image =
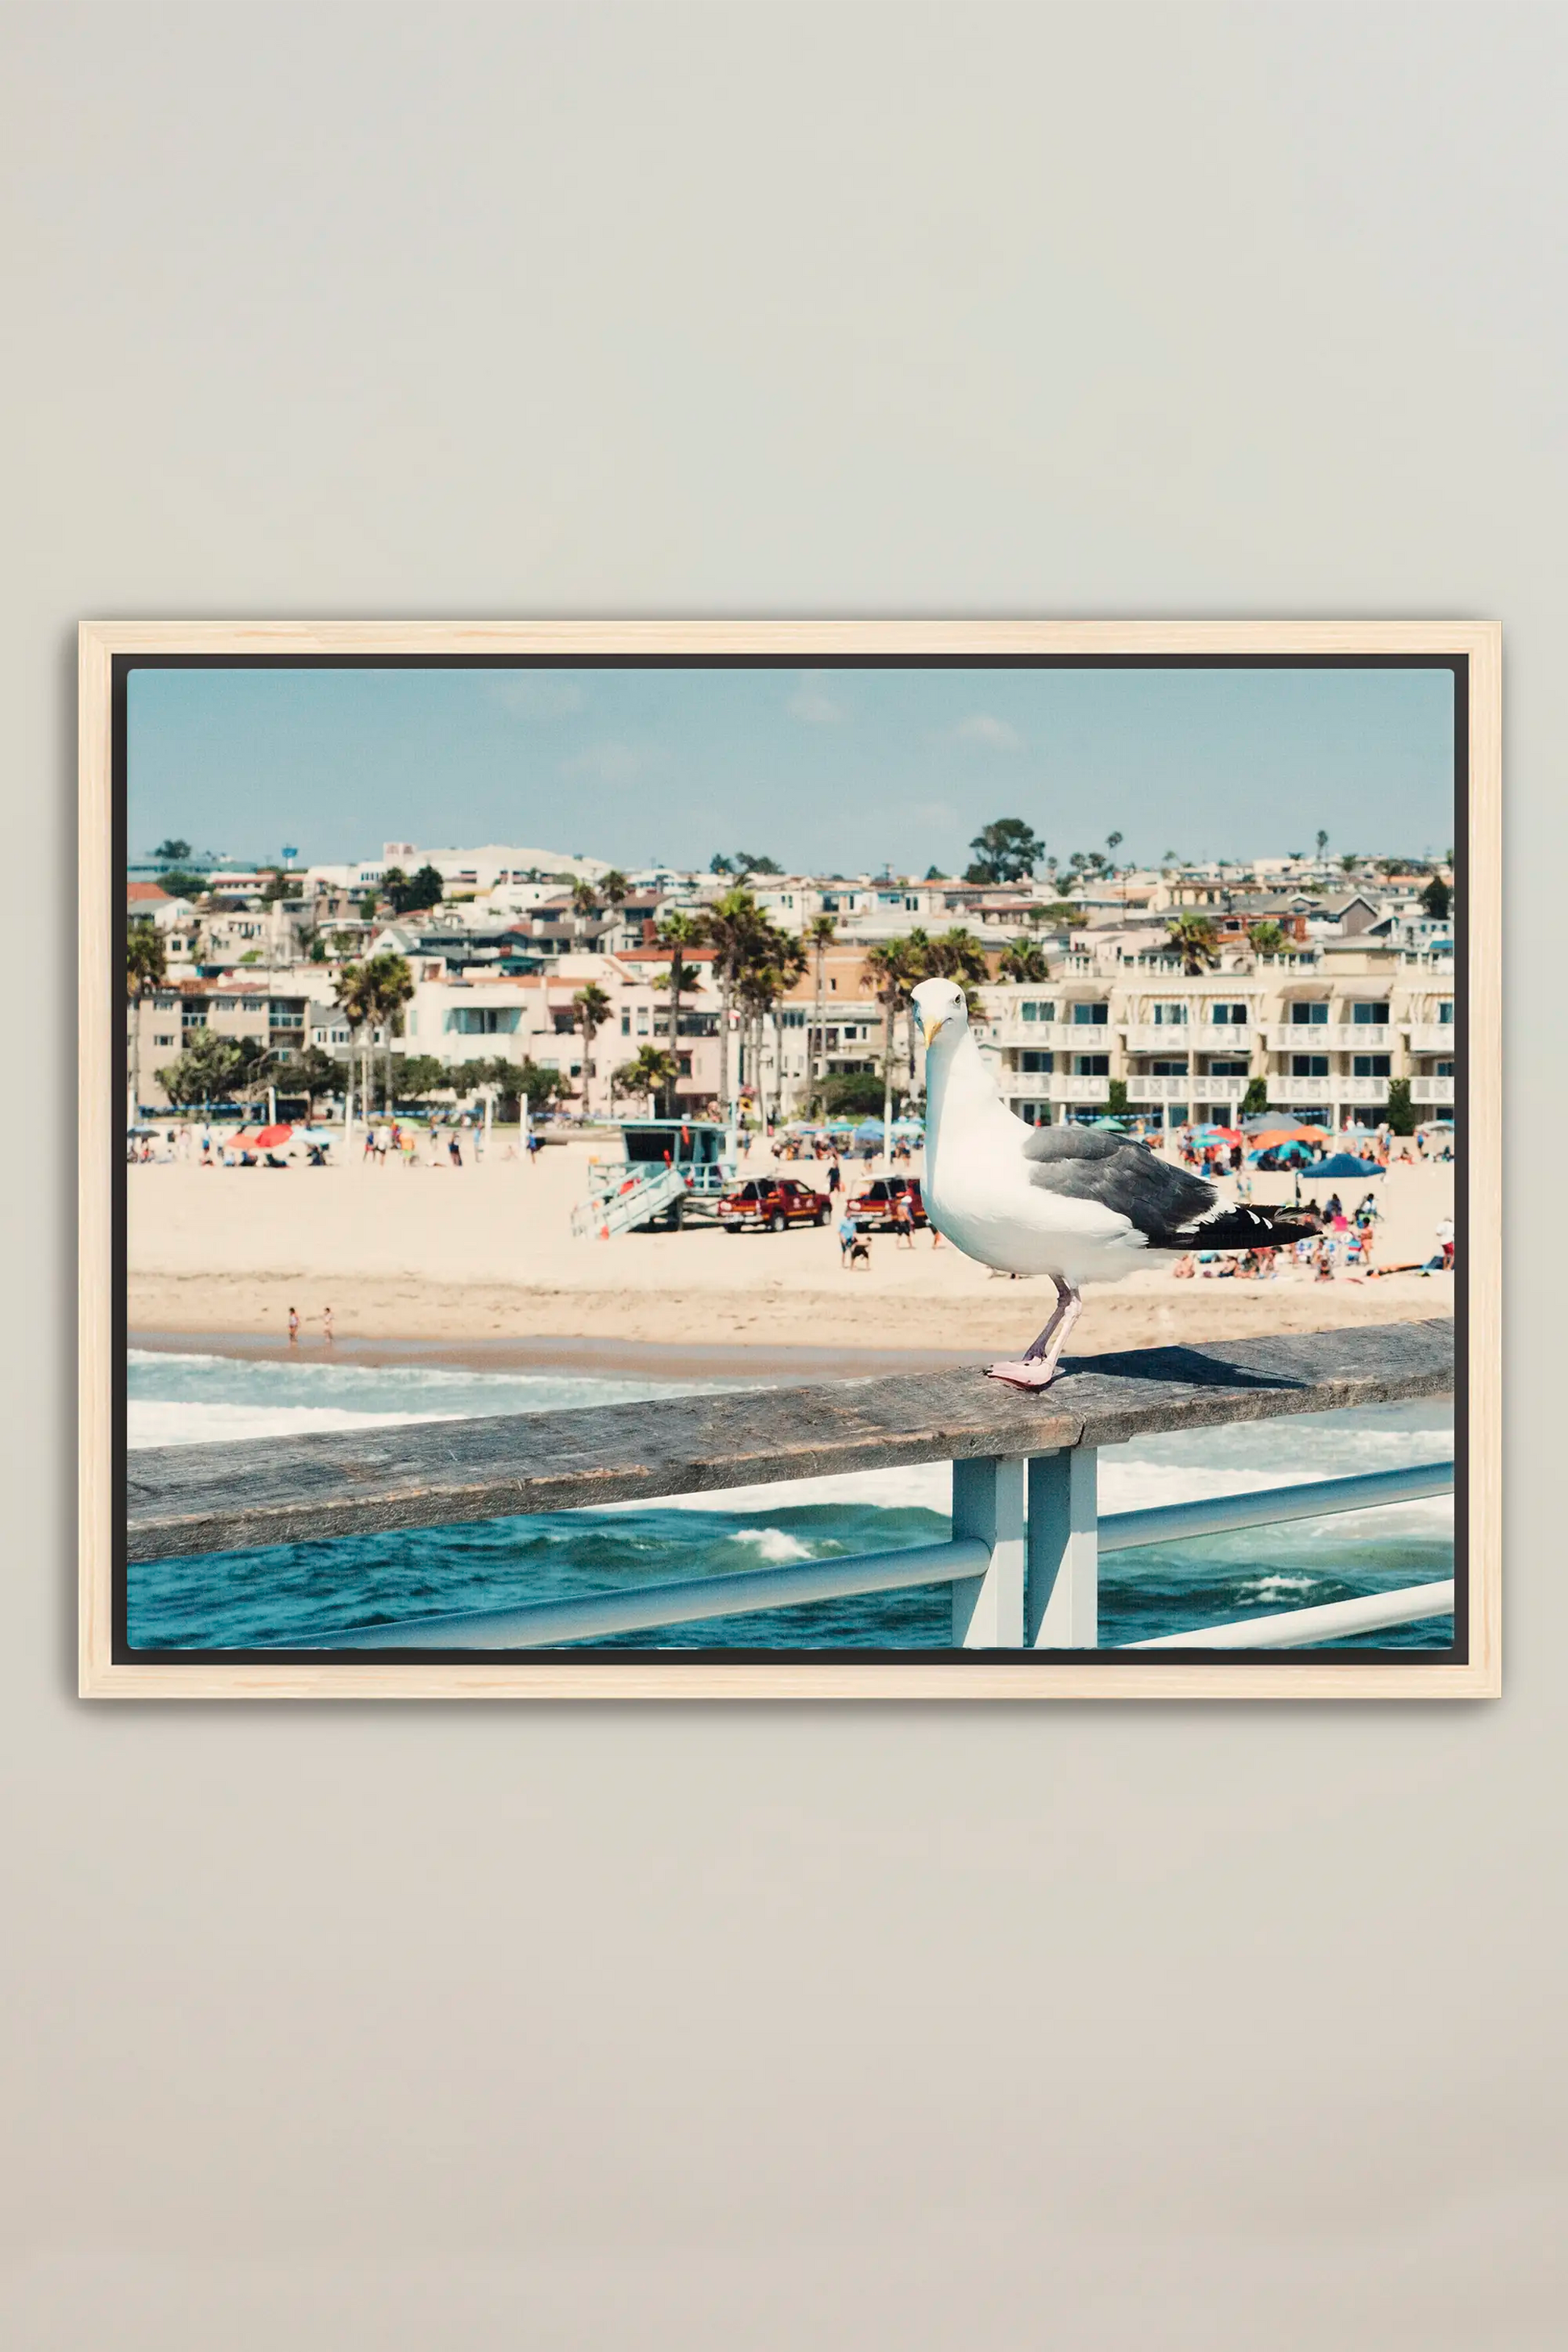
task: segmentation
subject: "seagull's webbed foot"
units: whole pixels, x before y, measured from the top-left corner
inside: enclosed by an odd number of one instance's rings
[[[1036,1391],[1047,1387],[1056,1377],[1058,1367],[1055,1359],[1042,1357],[994,1363],[986,1368],[986,1375],[1023,1391]]]

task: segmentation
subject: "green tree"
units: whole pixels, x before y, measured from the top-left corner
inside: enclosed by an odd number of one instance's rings
[[[383,891],[390,900],[395,916],[424,911],[440,904],[444,891],[444,880],[437,869],[426,862],[411,877],[396,867],[388,869],[383,879]]]
[[[1173,916],[1167,923],[1168,942],[1181,957],[1184,972],[1195,976],[1216,966],[1219,960],[1218,936],[1212,922],[1204,915],[1190,912]]]
[[[1288,944],[1286,933],[1279,923],[1272,921],[1260,921],[1251,927],[1248,932],[1249,943],[1255,953],[1260,956],[1278,956],[1286,952]]]
[[[165,869],[159,877],[160,885],[169,897],[195,901],[207,895],[209,890],[208,877],[197,870],[174,866]]]
[[[392,1073],[394,1035],[403,1032],[403,1007],[412,999],[416,987],[411,968],[405,958],[387,950],[369,958],[366,967],[374,992],[375,1024],[384,1029],[384,1108],[390,1112],[393,1097]]]
[[[768,1112],[763,1072],[763,1039],[765,1023],[775,1014],[779,1001],[804,973],[807,961],[805,947],[799,938],[763,920],[749,943],[747,956],[737,982],[737,998],[748,1025],[758,1109],[765,1123]],[[780,1057],[774,1054],[775,1091],[781,1078]]]
[[[965,874],[965,881],[983,884],[1006,884],[1029,877],[1044,854],[1045,845],[1023,819],[1008,816],[985,824],[969,845],[974,858]]]
[[[1439,875],[1434,875],[1420,895],[1420,903],[1426,915],[1434,921],[1447,921],[1450,917],[1452,907],[1452,894],[1448,884]]]
[[[894,1025],[897,1008],[916,981],[910,977],[913,967],[907,940],[895,940],[870,947],[864,959],[863,978],[883,1010],[882,1087],[882,1112],[885,1150],[889,1149],[893,1098]]]
[[[825,1078],[818,1088],[816,1099],[824,1116],[866,1118],[880,1115],[883,1106],[883,1082],[873,1071],[836,1074]]]
[[[312,1045],[297,1054],[291,1054],[274,1066],[271,1078],[279,1098],[304,1096],[312,1113],[317,1098],[342,1091],[346,1082],[346,1066],[319,1047]]]
[[[654,1109],[652,1116],[675,1117],[675,1091],[679,1066],[676,1055],[650,1044],[643,1044],[633,1059],[616,1068],[614,1086],[624,1095],[646,1097]]]
[[[1108,1082],[1107,1115],[1112,1117],[1126,1116],[1129,1110],[1128,1089],[1126,1080],[1112,1077]]]
[[[807,1055],[809,1086],[816,1087],[819,1061],[826,1057],[826,952],[837,937],[837,926],[835,916],[820,911],[806,923],[803,940],[814,964],[814,1018]]]
[[[1037,984],[1047,981],[1050,967],[1044,951],[1035,941],[1015,940],[1005,949],[999,961],[998,978],[1011,982]]]
[[[609,1019],[613,1009],[610,996],[597,983],[590,982],[574,992],[572,1002],[576,1024],[584,1040],[583,1097],[584,1111],[589,1108],[591,1081],[595,1074],[593,1053],[596,1033]]]
[[[764,927],[764,919],[752,892],[738,885],[724,893],[701,918],[703,938],[713,949],[713,968],[721,997],[719,1097],[722,1116],[729,1117],[731,1104],[730,1071],[730,1029],[737,986]]]
[[[369,924],[376,919],[380,902],[378,894],[374,888],[364,892],[359,902],[359,910],[361,920]]]
[[[595,918],[601,912],[603,901],[600,887],[591,880],[579,877],[573,881],[570,894],[574,916],[580,923]]]
[[[140,1064],[141,1003],[164,982],[166,968],[164,939],[151,921],[137,919],[128,925],[126,941],[126,986],[130,1014],[130,1108],[132,1122],[139,1113],[141,1072]]]
[[[1415,1133],[1417,1124],[1415,1111],[1412,1102],[1410,1081],[1406,1078],[1394,1078],[1389,1082],[1386,1111],[1385,1115],[1390,1130],[1395,1135],[1407,1136]]]
[[[1317,856],[1320,862],[1323,859],[1328,846],[1330,836],[1326,829],[1320,828],[1316,835]]]
[[[423,1100],[450,1085],[448,1067],[437,1056],[422,1054],[400,1056],[395,1067],[394,1089],[396,1096],[406,1100]]]
[[[618,869],[613,867],[600,878],[597,887],[602,903],[607,908],[619,908],[625,905],[631,892],[631,887],[626,876]]]
[[[955,981],[967,991],[984,983],[991,977],[985,950],[976,936],[963,926],[954,926],[930,940],[925,951],[926,969],[921,977],[943,977]]]
[[[654,986],[667,988],[670,998],[668,1031],[672,1051],[679,1055],[679,1021],[682,997],[689,992],[687,973],[699,968],[689,961],[689,951],[701,944],[705,936],[700,920],[682,909],[673,910],[661,920],[657,934],[658,944],[669,950],[671,958],[668,974],[656,977]]]
[[[785,869],[770,856],[737,850],[733,855],[731,869],[737,877],[742,877],[752,875],[766,877],[782,875]]]
[[[153,861],[163,866],[181,866],[192,856],[192,845],[188,840],[170,836],[163,841],[153,853]]]
[[[1252,1116],[1266,1112],[1268,1107],[1267,1077],[1254,1076],[1249,1080],[1240,1106],[1241,1116]]]
[[[192,1031],[178,1059],[155,1074],[172,1103],[178,1105],[207,1104],[239,1093],[268,1056],[258,1040],[220,1036],[204,1026]]]

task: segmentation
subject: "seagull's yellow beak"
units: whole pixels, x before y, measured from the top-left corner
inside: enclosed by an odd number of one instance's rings
[[[921,1016],[921,1026],[925,1045],[929,1048],[946,1018],[945,1014],[930,1015],[922,1013]]]

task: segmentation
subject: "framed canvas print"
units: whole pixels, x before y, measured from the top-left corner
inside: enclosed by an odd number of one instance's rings
[[[1500,633],[1491,624],[90,624],[80,657],[80,1679],[89,1696],[1108,1698],[1480,1696],[1499,1690]]]

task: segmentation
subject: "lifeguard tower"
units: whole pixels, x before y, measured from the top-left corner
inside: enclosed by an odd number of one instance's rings
[[[573,1230],[575,1236],[604,1238],[655,1224],[677,1231],[693,1216],[712,1219],[724,1189],[736,1178],[739,1143],[735,1129],[696,1119],[651,1119],[622,1122],[623,1154],[619,1160],[595,1160],[590,1163],[590,1196],[574,1211]]]

